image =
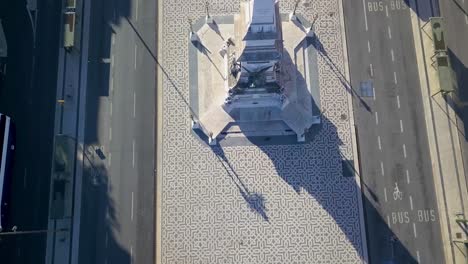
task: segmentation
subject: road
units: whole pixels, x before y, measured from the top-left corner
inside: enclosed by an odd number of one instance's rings
[[[0,5],[0,12],[7,37],[9,54],[5,87],[0,93],[0,111],[12,116],[17,126],[17,140],[15,162],[13,173],[12,192],[12,223],[18,226],[18,231],[25,230],[43,230],[47,228],[50,174],[52,150],[57,69],[57,62],[59,39],[60,2],[56,1],[38,1],[38,10],[36,36],[36,51],[33,50],[33,37],[30,20],[26,11],[26,0],[17,1],[2,1]],[[3,263],[37,263],[45,258],[45,234],[14,236],[3,237],[0,242],[0,257]],[[35,64],[31,65],[33,53],[37,54]]]
[[[398,0],[369,1],[363,0],[359,5],[344,1],[344,6],[351,79],[351,84],[363,97],[353,103],[358,134],[359,147],[364,193],[368,201],[365,206],[369,253],[371,263],[393,260],[397,263],[443,263],[440,226],[435,195],[421,93],[419,83],[409,8],[404,1]],[[361,82],[372,82],[373,88],[368,96],[361,92]],[[398,243],[392,243],[392,236],[398,237]]]
[[[110,1],[92,1],[91,30],[88,70],[88,81],[85,137],[86,147],[82,200],[80,247],[79,263],[152,263],[154,259],[154,213],[155,127],[155,95],[156,65],[155,61],[156,25],[156,0],[132,0],[115,2]]]

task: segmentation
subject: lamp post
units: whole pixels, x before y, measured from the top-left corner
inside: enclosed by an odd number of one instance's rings
[[[291,12],[289,17],[291,21],[295,21],[297,20],[296,11],[299,4],[301,0],[296,0],[293,11]]]

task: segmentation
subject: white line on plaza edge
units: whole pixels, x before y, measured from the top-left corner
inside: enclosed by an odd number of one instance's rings
[[[407,184],[409,184],[410,183],[410,179],[409,172],[407,169],[406,172]]]
[[[136,94],[134,91],[133,98],[133,116],[135,119],[136,115]]]
[[[134,192],[131,192],[131,221],[133,221],[134,209]]]
[[[364,13],[365,23],[365,28],[367,32],[368,30],[367,15],[366,7],[365,4],[365,0],[362,0]]]
[[[388,28],[388,36],[390,40],[392,37],[391,33],[391,29],[389,25]]]
[[[368,52],[371,53],[370,41],[368,39]]]
[[[391,53],[391,57],[393,63],[395,60],[394,56],[394,52],[392,48],[390,51]]]
[[[400,99],[398,94],[396,98],[397,100],[397,107],[399,110],[401,106],[400,103]]]
[[[419,250],[416,251],[417,259],[418,263],[421,263],[420,259],[420,255]]]
[[[398,83],[397,80],[397,75],[395,71],[394,74],[394,83],[397,84]]]
[[[134,50],[134,69],[138,68],[137,67],[137,46],[135,43]]]
[[[388,201],[387,196],[387,192],[385,187],[384,189],[384,194],[385,202],[387,202]]]
[[[133,140],[132,143],[132,166],[135,167],[135,140]]]
[[[375,117],[376,125],[380,124],[379,123],[378,113],[376,111],[375,113]]]
[[[372,78],[374,74],[373,68],[373,65],[371,64],[369,65],[370,69],[370,74]]]
[[[407,145],[403,144],[403,154],[405,159],[407,156],[406,150],[406,146]]]
[[[414,237],[417,238],[417,235],[416,226],[414,222],[413,225]]]
[[[413,202],[411,194],[409,197],[410,201],[410,207],[412,211],[413,209]]]
[[[382,149],[381,144],[381,139],[379,135],[377,139],[378,141],[378,147],[380,151]]]
[[[382,176],[386,175],[384,173],[384,166],[382,161],[380,162],[381,168],[381,172]]]
[[[403,133],[404,131],[403,123],[401,119],[400,120],[400,132]]]

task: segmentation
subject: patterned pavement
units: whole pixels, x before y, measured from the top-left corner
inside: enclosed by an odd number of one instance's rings
[[[190,111],[187,103],[189,96],[188,36],[189,30],[187,19],[197,20],[205,15],[204,0],[162,0],[160,4],[161,11],[160,24],[160,65],[164,72],[162,80],[162,162],[159,168],[161,190],[161,217],[158,221],[161,226],[159,237],[161,245],[161,263],[231,263],[235,264],[292,263],[360,263],[365,256],[359,205],[359,188],[354,177],[343,177],[342,160],[354,160],[349,87],[344,79],[344,66],[343,35],[341,24],[340,0],[303,0],[296,11],[311,21],[316,13],[319,17],[316,23],[317,38],[314,45],[319,52],[318,63],[321,105],[324,112],[323,123],[312,142],[306,144],[278,145],[256,145],[220,147],[211,148],[196,138],[190,130]],[[211,15],[228,15],[239,12],[239,1],[225,0],[210,0],[210,11]],[[280,12],[287,13],[293,9],[294,1],[280,1]]]

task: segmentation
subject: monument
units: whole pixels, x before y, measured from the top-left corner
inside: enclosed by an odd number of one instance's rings
[[[202,131],[208,138],[209,144],[217,144],[217,139],[229,137],[264,137],[296,135],[299,142],[305,141],[305,136],[311,125],[320,123],[319,98],[318,85],[314,85],[310,72],[311,68],[307,40],[310,36],[305,26],[297,23],[297,18],[293,21],[286,15],[280,14],[278,2],[274,0],[252,0],[241,2],[240,14],[234,16],[232,24],[217,23],[215,18],[210,17],[196,33],[191,32],[191,43],[201,51],[200,60],[208,59],[206,65],[199,62],[197,84],[193,85],[197,96],[191,103],[199,112],[193,115],[193,128]],[[288,33],[283,36],[283,26],[288,27]],[[219,53],[211,52],[219,49]],[[219,74],[212,74],[215,70]]]

